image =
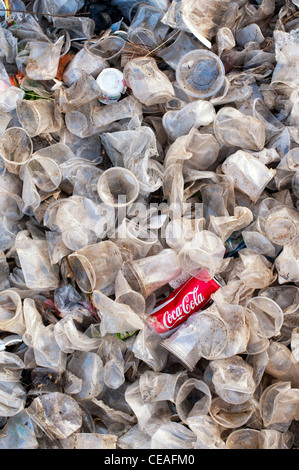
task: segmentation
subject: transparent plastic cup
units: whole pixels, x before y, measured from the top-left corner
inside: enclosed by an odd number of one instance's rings
[[[169,337],[162,342],[162,346],[168,351],[175,356],[192,372],[198,362],[202,357],[199,352],[197,346],[198,338],[197,340],[196,328],[194,320],[195,314],[194,314],[183,324]]]
[[[160,57],[169,65],[175,70],[180,59],[189,52],[193,50],[198,49],[198,45],[191,36],[187,34],[182,30],[175,39],[173,43],[165,48],[157,51],[157,55]]]
[[[32,100],[34,101],[26,100],[20,100],[17,105],[17,115],[22,125],[31,137],[37,136],[42,133],[48,133],[57,132],[62,126],[62,118],[55,108],[55,104],[53,100],[44,99]]]
[[[158,239],[157,235],[152,231],[147,230],[132,220],[124,218],[122,222],[116,230],[112,240],[119,246],[122,247],[132,254],[134,260],[135,259],[144,258],[153,246],[153,245],[157,243]]]
[[[279,245],[287,245],[291,243],[294,239],[298,237],[299,224],[299,220],[298,211],[292,208],[284,206],[280,206],[271,208],[266,216],[265,223],[265,231],[268,239],[273,243]]]
[[[4,1],[2,0],[0,0],[0,20],[2,21],[7,19],[8,15],[7,7]]]
[[[120,37],[114,36],[110,36],[99,41],[93,46],[90,47],[90,49],[93,53],[98,55],[109,62],[112,66],[116,64],[120,56],[125,45],[125,40]]]
[[[142,115],[142,110],[141,103],[137,100],[131,95],[127,97],[118,102],[110,104],[109,107],[103,106],[99,106],[92,108],[90,119],[95,127],[100,128],[104,127],[116,121],[123,119],[137,117]]]
[[[108,62],[102,58],[95,48],[93,43],[87,41],[82,48],[75,56],[67,66],[63,75],[63,79],[64,83],[68,86],[77,81],[82,76],[84,71],[96,78],[102,70],[109,66]]]
[[[23,200],[17,195],[11,192],[0,191],[0,213],[4,216],[8,217],[9,219],[16,220],[21,220],[23,216],[23,212],[22,212],[24,204]]]
[[[132,261],[125,262],[122,268],[125,278],[133,289],[140,293],[146,298],[152,293],[165,285],[170,281],[178,276],[181,272],[181,268],[178,263],[177,253],[171,249],[165,249],[156,255]]]
[[[49,158],[42,156],[35,156],[28,162],[27,167],[31,175],[32,175],[33,181],[38,188],[45,192],[50,192],[58,188],[62,180],[62,172],[57,162]]]
[[[89,103],[77,109],[69,111],[65,114],[65,123],[67,128],[70,133],[78,137],[82,138],[89,137],[95,134],[98,130],[91,120],[91,114],[93,107],[93,103]],[[100,103],[96,103],[101,107]]]
[[[223,84],[225,75],[225,70],[222,62],[218,56],[212,52],[200,49],[200,50],[191,51],[182,57],[177,66],[176,73],[176,79],[181,89],[187,94],[196,98],[207,98],[213,96],[219,91]]]
[[[186,242],[178,254],[178,259],[181,266],[184,271],[197,278],[197,279],[207,281],[214,277],[215,274],[220,272],[222,267],[224,252],[225,254],[225,247],[221,239],[215,233],[205,230],[204,230],[195,234],[192,240]]]
[[[153,31],[149,29],[143,27],[139,27],[128,31],[128,40],[134,43],[136,43],[149,48],[153,48],[157,46],[158,44],[157,38]]]
[[[120,167],[113,167],[103,172],[99,179],[97,187],[99,196],[103,202],[110,206],[116,207],[126,207],[133,203],[137,198],[139,194],[139,183],[134,174],[130,171]]]
[[[242,152],[244,150],[258,151],[263,149],[266,141],[265,126],[263,122],[252,116],[244,114],[238,110],[230,106],[225,106],[218,111],[213,125],[214,127],[215,136],[220,144],[227,146],[234,146],[242,148]]]
[[[76,109],[100,97],[101,93],[97,84],[94,78],[90,75],[83,71],[82,76],[68,88],[62,87],[59,88],[56,98],[57,107],[60,112],[65,113]]]
[[[211,404],[212,399],[210,390],[208,386],[204,381],[195,379],[196,378],[191,378],[184,381],[179,390],[177,394],[175,402],[178,415],[183,423],[187,423],[189,418],[196,416],[202,415],[206,415],[209,411]]]
[[[15,174],[19,174],[21,166],[25,164],[31,158],[33,150],[33,144],[28,132],[20,127],[11,127],[4,132],[0,138],[0,154],[3,160],[8,171]]]
[[[157,104],[165,103],[174,98],[174,90],[172,84],[165,74],[159,69],[155,60],[151,57],[137,57],[137,58],[130,60],[125,66],[123,70],[124,78],[127,86],[131,88],[134,96],[147,106],[151,106]]]
[[[97,289],[100,290],[106,287],[114,281],[122,262],[121,254],[119,249],[112,241],[104,241],[94,245],[90,245],[75,252],[69,255],[68,259],[74,274],[77,283],[81,290],[86,293],[90,293]]]

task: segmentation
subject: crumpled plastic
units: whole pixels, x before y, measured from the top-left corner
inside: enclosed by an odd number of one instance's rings
[[[288,449],[298,448],[299,392],[299,182],[298,1],[198,0],[163,0],[91,2],[80,0],[36,0],[31,2],[9,1],[9,14],[0,26],[0,449],[101,449],[105,450],[170,449],[193,452],[199,449]],[[209,98],[197,99],[181,81],[184,69],[179,65],[187,54],[196,50],[207,59],[189,65],[193,72],[187,80],[198,80]],[[104,97],[97,83],[98,74],[108,68],[123,72],[123,93]],[[200,292],[184,290],[191,276],[195,286],[217,286],[200,309],[195,309]],[[225,71],[221,87],[209,96],[220,70],[207,57],[220,61]],[[166,333],[158,334],[153,321],[166,328]],[[100,28],[96,20],[105,21],[110,29]],[[169,296],[175,291],[177,306]]]

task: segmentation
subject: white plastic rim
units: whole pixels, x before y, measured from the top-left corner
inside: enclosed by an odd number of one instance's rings
[[[120,97],[125,88],[123,80],[123,73],[117,69],[113,68],[107,68],[102,71],[97,78],[96,81],[103,94],[108,97],[112,99],[113,98]]]
[[[186,94],[196,98],[207,98],[213,96],[220,90],[223,85],[225,74],[224,66],[220,58],[215,54],[210,51],[198,49],[199,50],[190,51],[181,58],[177,66],[176,73],[176,79],[179,86]],[[205,90],[196,90],[196,87],[188,83],[186,77],[183,76],[183,67],[186,65],[190,71],[190,69],[193,62],[199,66],[200,62],[211,61],[211,66],[214,62],[215,65],[214,70],[210,72],[215,74],[218,70],[218,75],[214,81],[212,75],[208,76],[203,73],[205,69],[204,67],[198,71],[198,77],[207,82],[202,85]]]

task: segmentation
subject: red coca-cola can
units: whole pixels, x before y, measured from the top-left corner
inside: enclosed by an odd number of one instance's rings
[[[219,281],[215,278],[212,279],[206,282],[193,277],[191,277],[180,286],[172,292],[168,298],[160,303],[146,319],[147,324],[159,334],[163,337],[166,337],[173,333],[180,325],[186,321],[189,316],[198,311],[203,309],[207,304],[211,302],[210,296],[218,290],[221,285]]]

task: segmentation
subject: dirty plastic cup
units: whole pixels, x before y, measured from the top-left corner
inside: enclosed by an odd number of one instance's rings
[[[123,73],[117,69],[113,68],[107,68],[102,71],[97,78],[96,81],[102,93],[102,97],[98,100],[105,104],[111,104],[117,102],[121,96],[121,94],[125,92],[126,88],[124,82]]]
[[[31,158],[33,150],[33,144],[31,139],[27,132],[23,128],[19,127],[11,127],[2,134],[0,138],[0,155],[3,159],[7,170],[11,173],[18,174],[22,165],[23,165]]]
[[[157,235],[152,231],[147,230],[142,227],[133,220],[128,219],[124,218],[119,226],[116,231],[113,240],[118,246],[122,247],[132,253],[133,259],[137,259],[144,258],[153,246],[157,243],[158,239]]]
[[[78,285],[81,290],[86,293],[90,293],[97,289],[100,290],[114,282],[116,276],[120,269],[122,262],[122,257],[119,248],[112,242],[110,240],[87,246],[69,255],[68,259]]]
[[[108,62],[106,61],[100,56],[96,54],[96,50],[93,46],[95,45],[89,41],[86,41],[83,47],[75,56],[67,66],[63,75],[63,82],[68,86],[77,81],[82,77],[84,71],[96,78],[101,71],[109,66]],[[95,54],[93,51],[94,48]]]
[[[178,258],[175,251],[171,249],[164,249],[156,255],[148,256],[144,258],[131,261],[126,261],[122,267],[123,273],[127,281],[133,290],[141,293],[146,298],[155,291],[180,275],[182,270],[178,262]]]
[[[58,188],[62,180],[62,172],[57,162],[56,162],[50,158],[43,156],[33,156],[27,165],[28,169],[32,176],[34,182],[36,186],[40,189],[45,192],[50,192]]]
[[[177,83],[184,92],[189,95],[196,98],[207,98],[214,95],[219,91],[223,84],[225,75],[225,71],[223,63],[217,55],[209,51],[199,49],[199,50],[192,51],[183,56],[177,65],[176,76]]]
[[[37,136],[42,133],[49,133],[56,132],[62,127],[62,118],[55,108],[54,100],[42,99],[32,101],[28,100],[20,100],[17,104],[17,114],[21,124],[31,137]]]
[[[137,27],[132,29],[128,31],[128,39],[130,42],[144,46],[146,48],[153,48],[158,46],[158,41],[156,36],[153,31],[149,29],[141,27]]]
[[[181,58],[191,51],[198,49],[198,46],[193,38],[185,32],[181,31],[175,39],[175,41],[164,49],[157,51],[157,55],[163,59],[167,64],[175,70]]]
[[[286,206],[280,206],[271,208],[266,216],[265,223],[265,232],[268,239],[273,243],[279,245],[287,245],[291,243],[298,236],[299,228],[299,219],[298,212],[295,208],[291,208]]]
[[[139,183],[134,174],[130,171],[121,167],[113,167],[103,172],[98,181],[97,189],[100,197],[103,202],[110,206],[116,207],[126,207],[133,203],[137,198],[139,194]]]
[[[122,52],[122,51],[125,46],[125,40],[120,37],[116,36],[112,36],[102,39],[93,46],[89,47],[92,52],[97,54],[110,63],[115,65]]]

